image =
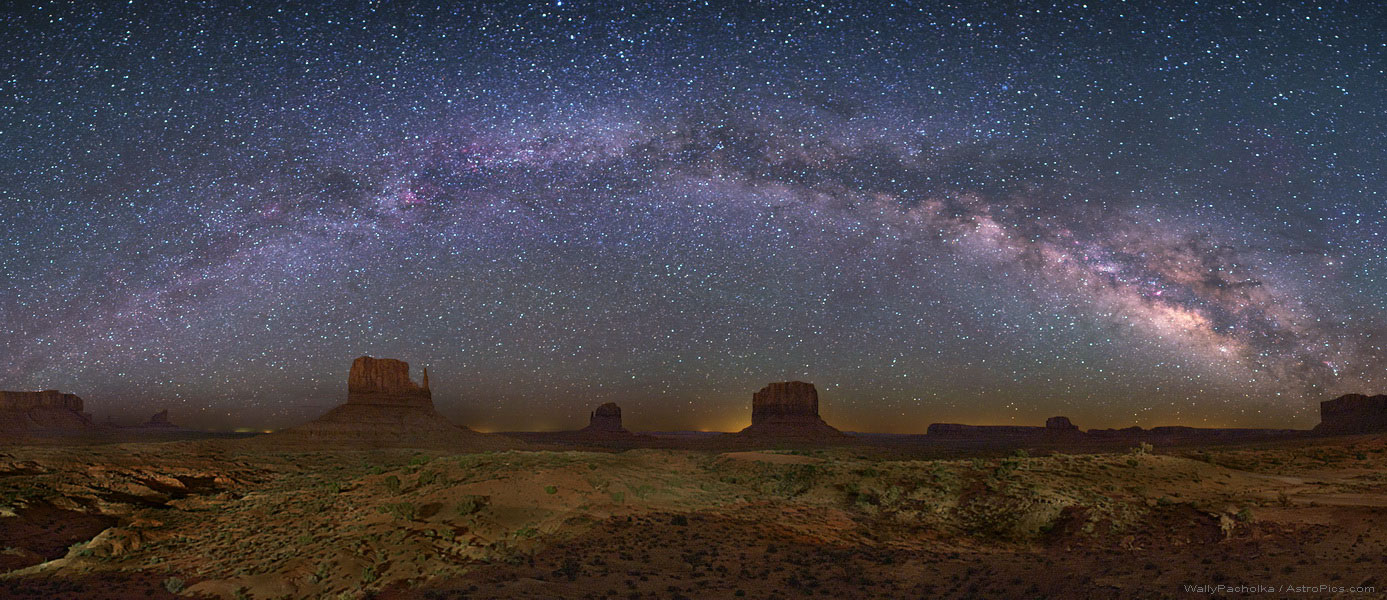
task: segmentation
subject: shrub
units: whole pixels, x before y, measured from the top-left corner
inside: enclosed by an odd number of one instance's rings
[[[578,560],[572,557],[567,557],[562,561],[562,565],[556,570],[556,573],[565,577],[570,581],[575,581],[580,571],[581,565]]]
[[[468,516],[476,513],[482,509],[486,503],[486,496],[470,495],[462,498],[457,507],[457,513],[461,516]]]
[[[168,592],[176,594],[182,591],[185,587],[185,583],[181,578],[175,577],[170,577],[164,580],[163,585]]]
[[[547,485],[544,489],[546,494],[553,495],[557,493],[558,489],[555,485]]]
[[[425,471],[420,473],[417,480],[417,485],[422,486],[432,485],[438,478],[438,473],[435,471],[429,470],[431,471]]]
[[[407,502],[393,503],[384,505],[378,508],[378,512],[390,514],[399,519],[408,520],[414,520],[417,513],[417,509],[413,503]]]
[[[401,490],[401,482],[398,476],[394,475],[390,475],[383,480],[383,483],[388,491],[393,494],[398,494]]]

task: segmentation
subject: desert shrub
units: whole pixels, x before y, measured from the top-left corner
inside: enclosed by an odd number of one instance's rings
[[[687,516],[680,514],[674,515],[671,519],[671,524],[677,526],[688,526],[689,522]]]
[[[581,565],[579,561],[572,557],[566,557],[562,562],[561,566],[554,573],[565,577],[570,581],[575,581],[581,569]]]
[[[363,570],[361,581],[364,583],[371,583],[377,580],[378,576],[373,566],[366,566]]]
[[[417,514],[417,508],[412,502],[400,502],[387,504],[379,507],[378,511],[385,514],[390,514],[399,519],[406,520],[414,520]]]
[[[1138,446],[1134,447],[1130,450],[1131,454],[1139,456],[1149,455],[1154,450],[1154,446],[1152,444],[1145,442],[1141,442]]]
[[[409,466],[422,466],[428,464],[431,460],[429,456],[423,455],[416,455],[411,458],[409,462]]]
[[[462,498],[457,505],[457,513],[461,516],[468,516],[478,512],[486,505],[486,496],[470,495]]]
[[[558,488],[553,485],[547,485],[544,489],[545,493],[550,495],[554,495],[558,492]]]
[[[1235,516],[1236,519],[1241,522],[1250,522],[1254,519],[1251,509],[1248,507],[1243,507]]]
[[[435,471],[430,470],[428,471],[424,471],[419,474],[417,481],[417,485],[422,486],[430,485],[436,482],[439,478],[439,473]]]
[[[163,586],[168,592],[176,594],[182,591],[185,587],[185,583],[181,578],[175,577],[169,577],[163,581]]]
[[[623,503],[625,496],[624,492],[618,491],[614,491],[610,493],[611,500],[617,503]]]
[[[821,471],[817,465],[796,465],[788,468],[766,467],[761,476],[771,479],[768,492],[783,497],[793,497],[807,492],[814,484],[818,478]]]
[[[1013,454],[1014,457],[1019,458],[1029,458],[1029,454],[1027,450],[1023,449],[1017,449]]]
[[[394,475],[390,475],[383,480],[383,483],[387,490],[392,494],[398,494],[401,490],[401,482],[398,476]]]

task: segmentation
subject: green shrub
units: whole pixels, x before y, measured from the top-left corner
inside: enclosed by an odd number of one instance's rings
[[[558,488],[553,485],[547,485],[544,489],[545,493],[550,495],[554,495],[558,492]]]
[[[393,503],[384,505],[378,508],[378,512],[392,515],[399,519],[406,520],[414,520],[417,514],[417,509],[413,503],[409,502],[401,502],[399,503]]]
[[[425,486],[430,485],[439,479],[439,474],[435,471],[429,470],[431,471],[425,471],[420,473],[417,480],[417,486]]]
[[[398,476],[394,475],[390,475],[383,480],[383,483],[387,490],[392,494],[398,494],[401,490],[401,482]]]
[[[461,516],[468,516],[478,512],[486,505],[486,496],[470,495],[462,498],[457,505],[457,513]]]
[[[164,580],[163,585],[168,592],[176,594],[182,591],[185,587],[185,583],[181,578],[175,577],[170,577]]]

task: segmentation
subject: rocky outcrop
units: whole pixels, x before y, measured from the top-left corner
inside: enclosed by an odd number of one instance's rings
[[[90,433],[99,429],[90,416],[83,412],[83,402],[80,397],[53,390],[35,392],[0,391],[0,432],[12,435]]]
[[[747,435],[786,437],[837,437],[845,435],[826,423],[819,415],[819,398],[814,384],[798,381],[770,383],[752,396],[752,424],[739,433]]]
[[[928,435],[940,437],[988,439],[1044,439],[1083,436],[1082,432],[1067,417],[1057,416],[1046,420],[1044,427],[1028,426],[983,426],[946,423],[931,424],[926,431]]]
[[[151,416],[141,427],[150,428],[178,428],[170,420],[168,414],[168,410],[166,409]]]
[[[268,437],[288,443],[310,443],[335,446],[399,447],[443,447],[473,450],[496,449],[515,446],[498,436],[482,434],[450,422],[435,410],[426,369],[420,383],[416,384],[409,376],[409,365],[403,361],[362,356],[354,360],[348,375],[348,401],[332,409],[316,420]]]
[[[951,423],[933,423],[927,427],[927,435],[940,437],[989,439],[1030,438],[1042,437],[1046,432],[1046,428],[1033,426],[1008,426],[974,425]]]
[[[601,405],[590,414],[590,424],[580,431],[589,433],[611,433],[620,434],[629,433],[622,425],[621,409],[617,404],[609,402]]]
[[[1078,427],[1073,424],[1068,417],[1060,416],[1056,416],[1047,419],[1045,425],[1046,431],[1057,432],[1079,432]]]
[[[1313,429],[1315,433],[1332,435],[1339,434],[1369,433],[1387,431],[1387,395],[1368,396],[1360,394],[1347,394],[1331,400],[1320,402],[1321,423]]]
[[[421,383],[417,384],[410,378],[408,362],[392,359],[378,359],[363,355],[354,360],[348,378],[348,404],[375,404],[432,407],[432,397],[428,379],[427,369],[424,370]]]
[[[1119,429],[1090,429],[1084,434],[1090,439],[1098,441],[1124,441],[1133,442],[1144,441],[1156,443],[1221,443],[1256,440],[1288,439],[1306,435],[1308,431],[1289,429],[1238,428],[1200,428],[1184,426],[1159,426],[1148,429],[1135,426]]]

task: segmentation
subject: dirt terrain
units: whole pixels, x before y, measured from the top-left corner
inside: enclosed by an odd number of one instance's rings
[[[1072,455],[1042,448],[984,452],[975,457],[921,458],[897,448],[706,449],[536,450],[455,454],[444,451],[383,450],[294,452],[233,440],[5,448],[0,456],[0,598],[771,598],[1000,597],[1107,598],[1260,597],[1384,597],[1387,568],[1387,444],[1382,436],[1357,436],[1220,448],[1140,447]],[[1250,590],[1215,586],[1267,586]]]

